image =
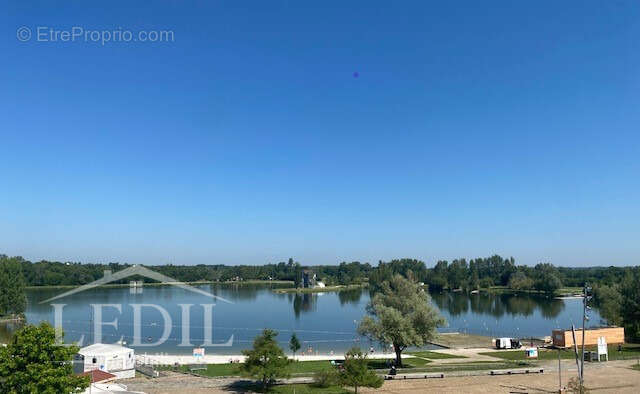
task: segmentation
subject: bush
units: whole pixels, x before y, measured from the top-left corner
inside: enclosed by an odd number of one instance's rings
[[[313,378],[313,386],[319,388],[326,388],[332,386],[339,385],[339,377],[337,372],[333,369],[326,369],[315,372]]]
[[[480,280],[480,287],[483,288],[489,288],[493,286],[494,284],[494,280],[488,277],[485,277]]]

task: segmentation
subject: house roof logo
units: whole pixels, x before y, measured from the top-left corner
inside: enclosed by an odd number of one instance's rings
[[[228,303],[232,304],[234,303],[226,299],[172,278],[149,269],[141,265],[133,265],[133,266],[114,273],[109,270],[105,270],[103,277],[88,284],[83,285],[61,294],[40,302],[40,304],[45,303],[62,298],[110,283],[116,281],[121,280],[136,275],[148,278],[192,292],[208,297]]]

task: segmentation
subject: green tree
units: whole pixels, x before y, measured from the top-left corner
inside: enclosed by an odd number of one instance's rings
[[[622,322],[625,328],[625,334],[635,339],[640,339],[640,268],[636,267],[633,271],[627,274],[623,280],[620,289],[621,297],[622,295],[621,312]]]
[[[368,387],[377,388],[381,387],[383,383],[383,379],[372,371],[368,369],[368,364],[367,355],[362,352],[359,348],[355,347],[346,352],[343,368],[340,373],[340,382],[346,386],[354,387],[355,393],[357,394],[358,390],[358,387]]]
[[[598,307],[599,314],[610,324],[615,325],[622,325],[622,310],[623,298],[620,292],[616,286],[601,285],[603,286],[593,286],[594,299],[595,303]]]
[[[261,335],[257,336],[254,340],[252,349],[243,351],[243,354],[246,356],[244,364],[242,364],[242,371],[247,375],[260,380],[263,391],[267,389],[269,385],[273,384],[276,378],[289,377],[288,369],[289,361],[275,339],[278,333],[269,329],[264,329]]]
[[[302,281],[303,271],[302,266],[297,261],[294,265],[294,288],[298,288],[302,286]]]
[[[511,289],[519,291],[525,290],[529,290],[533,289],[534,285],[534,281],[528,277],[527,277],[525,273],[520,271],[515,272],[517,273],[512,274],[509,280],[508,285]]]
[[[0,347],[0,392],[13,394],[24,393],[44,393],[49,394],[82,392],[89,384],[87,377],[80,377],[73,374],[72,361],[73,356],[79,349],[74,346],[62,346],[56,344],[56,337],[54,328],[48,322],[43,322],[38,326],[28,325],[17,331],[6,347]]]
[[[289,347],[293,354],[294,358],[296,353],[301,347],[300,341],[298,339],[295,333],[293,333],[290,339],[289,343]]]
[[[536,278],[534,284],[535,289],[549,294],[553,294],[556,291],[562,287],[562,283],[560,279],[558,271],[553,265],[548,263],[538,264],[534,267],[534,271]]]
[[[22,269],[22,258],[18,257],[9,258],[4,255],[0,255],[0,316],[6,315],[13,316],[21,315],[25,311],[26,305],[25,284]]]
[[[429,296],[416,282],[396,274],[391,280],[382,282],[381,291],[375,294],[367,308],[368,315],[363,318],[358,328],[359,333],[384,344],[393,344],[396,355],[396,366],[402,366],[401,353],[409,346],[422,346],[436,336],[436,327],[446,324],[444,318],[440,316],[436,308],[432,304]]]
[[[315,372],[313,376],[313,381],[312,386],[319,388],[326,388],[337,385],[341,384],[340,376],[333,366],[329,368],[322,369]]]

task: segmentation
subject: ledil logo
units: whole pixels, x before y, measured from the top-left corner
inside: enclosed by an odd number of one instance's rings
[[[170,313],[163,306],[153,303],[130,303],[129,306],[133,314],[133,340],[130,345],[140,347],[152,347],[161,345],[169,339],[174,327]],[[149,278],[166,285],[170,285],[211,299],[229,303],[233,303],[221,297],[159,273],[140,265],[136,265],[117,272],[105,271],[103,277],[95,281],[40,302],[41,304],[76,295],[88,290],[133,276]],[[96,303],[91,305],[93,327],[93,343],[102,343],[103,327],[108,325],[118,330],[118,318],[107,322],[103,322],[103,310],[114,309],[121,314],[128,308],[123,308],[123,304],[110,303],[106,304]],[[142,312],[145,308],[154,310],[162,316],[163,324],[162,334],[157,340],[144,342],[142,330]],[[233,346],[233,333],[226,342],[218,343],[213,343],[213,308],[215,303],[197,304],[202,307],[203,315],[203,337],[199,345],[203,347],[212,346]],[[177,304],[181,312],[181,341],[176,346],[189,347],[195,346],[190,341],[190,323],[191,309],[196,304]],[[64,308],[67,304],[59,303],[50,303],[54,310],[54,321],[58,343],[63,344],[62,327]],[[136,289],[135,293],[140,293],[143,284],[139,281],[133,281],[129,284]],[[84,340],[84,335],[82,335],[77,344],[82,347]]]

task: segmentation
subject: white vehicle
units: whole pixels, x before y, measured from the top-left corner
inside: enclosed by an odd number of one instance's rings
[[[494,340],[495,344],[496,349],[517,349],[521,347],[521,342],[513,338],[504,337],[502,338],[497,338]]]

